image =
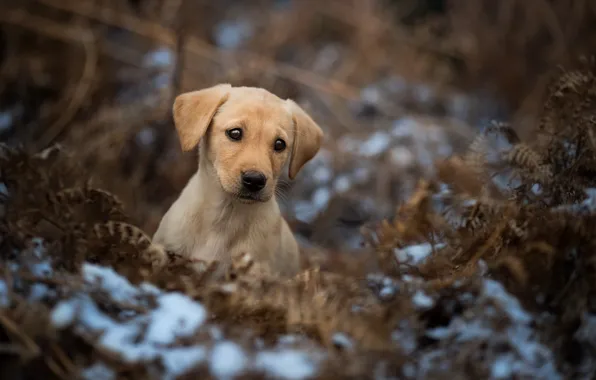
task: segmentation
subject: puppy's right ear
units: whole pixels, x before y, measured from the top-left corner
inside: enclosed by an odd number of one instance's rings
[[[176,97],[173,107],[173,116],[180,143],[183,151],[188,151],[194,148],[205,134],[217,110],[227,99],[232,88],[231,84],[221,84],[202,90],[184,93]]]

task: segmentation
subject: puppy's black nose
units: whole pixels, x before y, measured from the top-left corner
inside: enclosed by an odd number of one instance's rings
[[[243,186],[245,189],[251,192],[257,192],[261,190],[265,187],[267,180],[265,175],[257,171],[246,171],[248,172],[243,172],[241,177]]]

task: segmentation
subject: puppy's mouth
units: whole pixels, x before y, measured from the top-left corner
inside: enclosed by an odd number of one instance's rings
[[[264,196],[264,194],[260,193],[241,192],[236,194],[235,193],[236,200],[237,199],[243,203],[256,203],[263,202],[267,201],[267,197]]]

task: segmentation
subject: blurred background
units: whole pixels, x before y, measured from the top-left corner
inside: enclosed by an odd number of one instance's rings
[[[283,211],[297,231],[317,244],[334,249],[356,249],[360,242],[356,232],[362,224],[392,215],[399,202],[410,195],[418,178],[434,176],[432,162],[467,148],[476,131],[493,119],[519,121],[521,137],[531,136],[535,116],[549,70],[583,52],[594,52],[596,36],[590,29],[596,23],[596,1],[502,0],[250,0],[96,0],[3,0],[0,6],[0,140],[35,152],[60,142],[93,178],[95,184],[120,196],[133,220],[150,235],[197,167],[197,153],[181,153],[170,112],[175,95],[225,82],[235,85],[261,86],[283,98],[291,97],[309,112],[326,132],[324,147],[291,184],[285,180],[281,187]]]

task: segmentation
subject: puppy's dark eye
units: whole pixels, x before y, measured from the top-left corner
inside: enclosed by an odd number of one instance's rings
[[[278,152],[279,152],[283,151],[286,147],[286,145],[285,141],[281,139],[277,139],[274,144],[274,150]]]
[[[226,130],[226,134],[231,140],[238,141],[242,139],[242,134],[243,136],[242,129],[238,128],[234,128],[232,129]]]

